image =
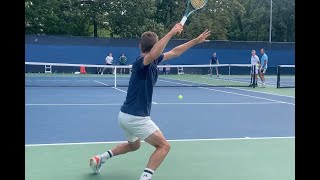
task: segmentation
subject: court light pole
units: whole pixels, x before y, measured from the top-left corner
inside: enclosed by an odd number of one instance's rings
[[[94,37],[98,37],[98,24],[96,18],[96,7],[94,3],[95,3],[95,0],[80,0],[81,7],[83,5],[90,5],[90,9],[94,11],[92,12],[93,14],[91,17],[91,18],[93,22],[94,33]]]
[[[271,44],[272,39],[271,35],[272,37],[272,0],[271,0],[270,5],[270,17],[269,32],[269,41]]]

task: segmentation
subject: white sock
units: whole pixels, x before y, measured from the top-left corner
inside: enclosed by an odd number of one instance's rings
[[[143,173],[142,174],[140,178],[140,180],[147,180],[151,179],[153,174],[154,174],[154,170],[147,168],[145,168]]]
[[[113,154],[111,150],[108,150],[108,151],[102,154],[101,157],[101,161],[104,162],[108,159],[114,156],[113,155]]]

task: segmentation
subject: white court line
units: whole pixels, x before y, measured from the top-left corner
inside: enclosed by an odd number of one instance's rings
[[[122,92],[127,93],[126,91],[115,87],[112,87],[115,89]]]
[[[276,94],[265,92],[256,91],[245,89],[233,87],[228,87],[228,88],[240,90],[246,91],[259,93],[263,94],[267,94],[272,95],[284,97],[294,98],[296,97],[283,95]],[[197,82],[188,81],[184,80],[179,80],[179,81],[183,81],[195,83]],[[211,85],[213,84],[203,83],[197,83],[199,84]],[[164,79],[168,79],[177,80],[179,79],[166,78]],[[208,78],[202,77],[206,79]],[[164,78],[163,76],[162,78]]]
[[[120,89],[116,87],[112,87],[112,88],[122,92],[125,93],[127,93],[127,91]],[[99,81],[96,80],[94,81],[103,85],[110,86],[110,85],[103,83]],[[152,104],[158,104],[156,102],[152,101]]]
[[[101,81],[94,80],[94,82],[107,86],[111,86],[110,87],[112,86],[105,83],[99,82]]]
[[[222,92],[230,94],[233,94],[241,96],[249,97],[253,98],[266,100],[275,102],[287,104],[291,105],[295,105],[296,104],[282,101],[280,101],[272,99],[266,98],[255,96],[249,95],[238,93],[226,91],[216,89],[212,89],[203,87],[197,87],[197,88],[210,90],[213,91]],[[162,81],[170,83],[179,84],[187,86],[192,86],[190,85],[176,82],[161,80],[159,81]],[[188,82],[195,83],[191,81],[190,81]],[[176,79],[172,79],[170,80],[174,80]]]
[[[295,139],[295,137],[293,136],[288,136],[286,137],[252,137],[234,138],[221,138],[203,139],[185,139],[167,140],[170,142],[190,142],[207,141],[221,141],[240,140],[262,140],[281,139]],[[109,142],[90,142],[72,143],[61,143],[43,144],[26,144],[25,147],[31,147],[48,146],[52,146],[71,145],[81,145],[100,144],[106,144],[121,143],[128,142],[126,141],[111,141]],[[140,142],[145,142],[143,141],[142,141]]]
[[[226,102],[219,102],[213,103],[207,102],[191,103],[178,103],[175,102],[171,103],[155,103],[158,105],[253,105],[272,104],[282,104],[284,103],[274,102],[241,102],[237,103],[231,102],[230,103]],[[123,105],[119,103],[103,103],[99,104],[95,103],[89,104],[91,103],[83,103],[79,104],[25,104],[25,106],[114,106]]]
[[[25,106],[118,106],[123,104],[118,103],[102,104],[91,104],[85,103],[87,104],[82,103],[80,104],[25,104]]]
[[[157,103],[160,105],[250,105],[267,104],[281,104],[283,103],[275,102],[237,102],[239,103],[235,102],[229,102],[231,103],[225,102],[221,102],[213,103],[207,102],[209,103]]]

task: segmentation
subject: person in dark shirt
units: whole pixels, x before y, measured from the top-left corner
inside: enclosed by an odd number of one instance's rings
[[[127,59],[127,58],[124,54],[123,52],[119,58],[119,64],[122,65],[126,65]],[[120,73],[122,73],[120,74],[125,73],[125,68],[120,68]]]
[[[154,152],[151,156],[148,163],[139,180],[151,180],[154,171],[158,168],[170,150],[170,146],[166,139],[156,124],[152,120],[150,116],[152,102],[153,88],[157,81],[158,75],[158,71],[157,66],[161,61],[165,61],[171,59],[180,55],[193,46],[200,43],[204,42],[211,33],[207,30],[196,38],[174,48],[170,52],[163,53],[166,46],[169,41],[173,36],[182,33],[183,27],[179,22],[161,39],[158,42],[158,36],[153,32],[148,31],[143,33],[140,40],[140,46],[141,54],[135,61],[132,66],[132,73],[130,78],[129,85],[125,102],[124,102],[118,115],[118,120],[119,124],[124,131],[128,142],[120,144],[100,155],[93,156],[90,160],[90,165],[95,173],[99,173],[102,164],[106,163],[106,160],[114,156],[134,151],[140,148],[140,141],[143,140],[156,148]]]
[[[215,64],[219,65],[219,61],[216,55],[216,53],[215,51],[212,55],[211,59],[210,60],[210,65]],[[216,71],[217,77],[219,77],[218,67],[215,67]],[[212,67],[210,67],[210,77],[212,77]]]

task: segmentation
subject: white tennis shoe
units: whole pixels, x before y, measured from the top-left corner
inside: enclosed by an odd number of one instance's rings
[[[105,163],[101,161],[101,157],[102,156],[99,155],[95,156],[91,158],[90,159],[90,166],[94,173],[100,173],[101,168],[102,164],[103,164]]]

